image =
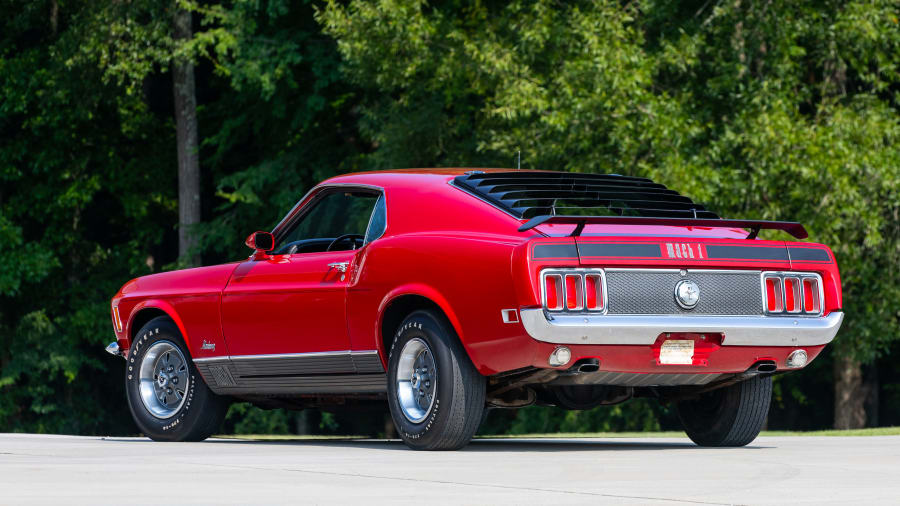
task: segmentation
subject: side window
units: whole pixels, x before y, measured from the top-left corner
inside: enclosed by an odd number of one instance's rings
[[[326,251],[330,245],[333,251],[354,249],[361,246],[367,234],[367,229],[372,218],[375,207],[380,198],[380,193],[365,191],[332,191],[320,197],[310,210],[283,235],[279,239],[274,251],[275,254],[287,254]],[[331,244],[335,239],[347,235],[355,236],[355,241],[351,239],[344,240],[339,243]]]
[[[379,238],[384,232],[386,228],[386,205],[384,196],[382,193],[378,198],[370,221],[368,227],[365,238],[365,243],[367,244]]]

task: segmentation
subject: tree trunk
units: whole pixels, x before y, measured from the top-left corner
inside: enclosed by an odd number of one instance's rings
[[[879,409],[880,405],[879,390],[879,381],[878,368],[875,362],[864,368],[863,375],[863,390],[865,393],[865,400],[864,407],[866,415],[866,424],[870,427],[879,427]]]
[[[177,145],[179,212],[179,257],[190,266],[200,265],[200,258],[196,248],[197,242],[191,227],[201,221],[200,188],[200,175],[198,149],[197,106],[195,88],[194,65],[188,60],[175,60],[172,66],[175,115],[177,132]],[[189,40],[192,36],[192,13],[180,8],[175,10],[174,21],[174,36],[176,40]]]
[[[835,354],[834,368],[835,386],[834,429],[856,429],[865,427],[866,416],[864,406],[866,397],[862,387],[862,371],[860,362],[846,355]]]

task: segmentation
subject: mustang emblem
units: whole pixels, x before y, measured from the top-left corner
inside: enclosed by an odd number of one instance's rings
[[[675,286],[674,295],[675,293],[675,299],[679,306],[685,309],[693,309],[697,304],[699,302],[700,292],[699,286],[693,281],[684,279],[678,282]]]
[[[214,351],[216,346],[215,343],[209,342],[208,343],[205,339],[203,340],[202,341],[201,350],[209,350]]]

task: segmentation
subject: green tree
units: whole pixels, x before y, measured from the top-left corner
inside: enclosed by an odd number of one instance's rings
[[[201,168],[207,176],[200,186],[208,222],[193,232],[200,238],[206,262],[230,261],[245,255],[242,238],[246,231],[269,227],[315,182],[353,164],[357,152],[352,90],[340,81],[334,42],[320,35],[309,4],[238,2],[226,5],[178,3],[201,23],[191,39],[172,38],[172,3],[132,2],[58,4],[52,2],[4,2],[1,11],[12,13],[0,23],[0,132],[0,262],[0,430],[97,434],[136,432],[123,399],[121,362],[101,350],[111,340],[109,299],[126,280],[177,265],[178,188],[171,66],[178,57],[196,64]],[[280,417],[255,411],[256,427],[284,428]],[[315,430],[324,430],[317,421],[306,424]]]
[[[133,432],[128,412],[120,407],[122,400],[121,383],[102,380],[113,371],[120,376],[123,365],[101,351],[110,338],[109,298],[127,277],[150,272],[145,260],[167,225],[158,218],[173,215],[172,175],[163,160],[152,155],[172,139],[140,99],[102,81],[98,67],[76,63],[85,35],[84,4],[60,6],[54,2],[4,2],[2,11],[8,14],[0,23],[0,132],[0,260],[0,426],[2,430],[75,433]]]

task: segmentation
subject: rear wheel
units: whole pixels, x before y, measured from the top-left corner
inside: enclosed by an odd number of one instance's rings
[[[212,435],[220,426],[229,403],[227,398],[216,395],[207,386],[197,371],[176,325],[167,317],[159,317],[150,321],[138,332],[127,357],[126,380],[126,392],[130,410],[137,425],[144,434],[157,441],[200,441]]]
[[[677,402],[677,412],[686,433],[695,443],[701,446],[733,447],[747,445],[757,437],[761,430],[769,411],[772,393],[772,378],[757,376],[742,382],[705,393],[696,399]]]
[[[389,351],[388,383],[390,412],[398,433],[410,448],[422,450],[456,450],[466,445],[480,426],[485,402],[485,378],[475,369],[452,329],[443,316],[431,311],[415,311],[403,321],[395,335]]]

